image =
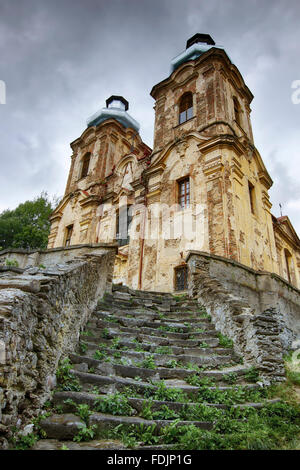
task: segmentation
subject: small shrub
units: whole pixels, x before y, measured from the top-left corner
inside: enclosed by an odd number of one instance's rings
[[[172,354],[172,348],[169,346],[158,346],[155,350],[154,352],[158,354]]]
[[[78,380],[75,376],[73,372],[71,372],[72,366],[68,358],[65,359],[61,361],[56,373],[57,380],[58,384],[58,390],[65,391],[80,391],[81,387]]]
[[[37,435],[33,433],[31,433],[24,436],[19,436],[15,442],[15,449],[18,450],[26,450],[32,448],[33,446],[37,441],[39,439]]]
[[[187,398],[183,391],[179,389],[166,387],[164,381],[160,381],[153,395],[153,399],[157,400],[166,401],[177,402],[175,401],[183,402],[187,400]]]
[[[233,341],[229,338],[223,335],[219,331],[218,335],[219,341],[219,345],[224,348],[232,348],[233,346]]]
[[[177,368],[178,366],[178,364],[176,360],[172,360],[168,361],[165,365],[165,367],[170,368]]]
[[[78,433],[73,439],[73,441],[78,442],[85,442],[91,440],[95,437],[97,425],[93,425],[89,427],[85,425],[81,425]]]
[[[246,371],[246,372],[244,376],[247,381],[249,382],[256,383],[258,380],[259,382],[259,371],[253,366]]]
[[[196,374],[192,374],[194,375],[189,376],[186,378],[186,382],[191,385],[200,387],[203,386],[212,386],[215,384],[213,380],[211,378],[207,377],[200,377]]]
[[[19,267],[19,264],[17,260],[13,258],[9,259],[6,259],[5,261],[5,265],[9,267]]]
[[[85,354],[87,350],[87,344],[83,342],[80,342],[79,345],[79,349],[81,354]]]
[[[85,421],[86,424],[88,424],[88,420],[92,412],[87,404],[80,404],[76,406],[77,413],[83,421]]]
[[[100,350],[96,350],[93,355],[93,358],[97,360],[103,360],[107,357],[106,353]]]
[[[99,412],[108,413],[115,415],[132,415],[134,411],[130,405],[126,396],[117,391],[115,394],[110,395],[106,397],[99,397],[96,401],[94,405],[95,410]]]
[[[223,374],[223,379],[226,383],[231,384],[233,384],[237,382],[238,376],[235,372],[230,372],[224,375]]]
[[[150,369],[155,369],[156,367],[155,361],[154,360],[153,355],[150,355],[145,358],[145,359],[140,362],[139,362],[136,364],[138,367]]]
[[[101,333],[101,337],[104,339],[110,339],[111,337],[111,336],[109,332],[108,328],[104,328],[102,332]]]
[[[162,405],[160,409],[157,411],[153,413],[153,418],[159,420],[168,420],[177,419],[179,418],[179,414],[173,410],[171,409],[166,405]]]

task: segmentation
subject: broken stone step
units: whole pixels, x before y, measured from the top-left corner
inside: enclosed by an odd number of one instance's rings
[[[41,439],[35,443],[31,450],[46,450],[44,451],[53,450],[109,450],[127,450],[126,446],[120,442],[122,441],[105,439],[93,440],[86,442],[78,442],[61,440],[53,439]]]
[[[75,369],[82,372],[88,372],[88,368],[94,368],[97,373],[101,375],[119,375],[123,377],[129,377],[134,378],[138,376],[150,377],[159,375],[160,379],[178,378],[185,379],[190,376],[196,374],[201,378],[205,378],[206,377],[218,382],[222,381],[226,382],[223,376],[227,376],[229,372],[235,372],[237,376],[237,380],[242,379],[245,373],[249,369],[245,368],[244,369],[226,370],[215,370],[211,371],[209,370],[198,372],[191,369],[185,369],[180,366],[176,368],[164,367],[157,367],[154,369],[139,368],[134,366],[118,364],[108,363],[84,356],[73,354],[71,354],[70,357]],[[149,371],[144,374],[141,373],[143,369]]]
[[[213,328],[205,327],[205,330],[203,332],[191,331],[182,333],[163,330],[160,330],[159,327],[155,328],[151,327],[146,327],[141,325],[139,328],[135,326],[131,327],[123,326],[121,324],[117,323],[100,320],[96,321],[96,327],[100,329],[100,330],[106,328],[115,332],[124,333],[128,333],[134,335],[141,333],[150,335],[159,336],[176,339],[189,339],[190,336],[197,338],[202,335],[215,331]]]
[[[150,343],[148,344],[167,345],[181,347],[191,347],[199,345],[203,341],[215,341],[216,339],[210,331],[206,334],[202,333],[197,334],[197,338],[193,339],[186,338],[185,340],[178,338],[165,337],[140,333],[137,338],[143,342]]]
[[[90,416],[89,421],[89,425],[97,425],[98,434],[105,430],[111,429],[117,426],[122,425],[129,428],[142,426],[147,427],[153,426],[153,433],[158,435],[161,428],[165,427],[173,423],[174,420],[149,420],[138,417],[119,416],[115,416],[102,413],[95,413]],[[193,425],[204,430],[212,430],[214,425],[210,422],[192,421],[180,421],[176,424],[179,426]]]
[[[120,425],[130,428],[144,426],[146,427],[153,426],[153,433],[158,434],[161,428],[172,424],[173,420],[149,420],[138,417],[117,416],[101,413],[95,413],[90,415],[88,425],[91,426],[96,426],[96,435],[101,435],[101,432],[106,431]],[[73,439],[78,433],[81,427],[86,424],[75,415],[71,414],[54,414],[41,421],[40,426],[44,432],[47,438],[61,440],[66,440]],[[210,430],[213,428],[213,424],[209,422],[193,421],[179,421],[176,426],[192,425],[205,430]]]
[[[161,292],[147,291],[130,289],[129,287],[129,292],[133,295],[137,297],[144,298],[153,298],[165,300],[164,299],[174,300],[173,296],[171,293]]]
[[[72,400],[76,405],[83,404],[87,404],[91,410],[92,410],[100,396],[104,398],[109,395],[98,395],[86,392],[75,392],[67,391],[65,392],[56,392],[53,397],[53,404],[62,406],[63,412],[75,412],[77,407],[66,401]],[[151,407],[152,411],[158,411],[163,405],[168,406],[172,410],[179,412],[183,409],[196,407],[202,405],[202,404],[195,402],[178,402],[151,400]],[[135,410],[137,414],[141,413],[144,406],[149,403],[149,399],[132,397],[128,397],[128,401],[131,407]],[[205,404],[205,406],[214,408],[225,409],[230,408],[230,405],[220,404]],[[260,405],[256,403],[255,405]]]
[[[98,386],[101,393],[113,393],[117,391],[121,391],[126,387],[132,387],[138,392],[143,394],[146,391],[157,390],[156,386],[148,383],[128,378],[122,378],[118,376],[108,376],[79,372],[74,370],[73,373],[83,385],[87,385]],[[174,380],[172,378],[171,387],[166,383],[167,388],[177,388],[189,396],[196,396],[199,390],[199,387],[185,384],[180,382],[180,380]],[[210,386],[207,388],[213,390],[217,389],[223,391],[229,390],[235,388],[228,386]],[[256,384],[243,385],[243,389],[256,389],[260,387]]]
[[[213,325],[206,319],[202,319],[192,318],[185,322],[182,320],[165,318],[161,319],[157,314],[152,312],[146,313],[142,312],[137,314],[134,310],[134,315],[130,312],[124,313],[120,311],[113,313],[110,311],[105,311],[97,310],[91,319],[95,322],[100,319],[105,321],[107,321],[111,318],[113,318],[120,323],[126,325],[136,325],[138,326],[142,324],[145,326],[153,327],[157,325],[167,326],[171,326],[186,328],[190,329],[199,328],[205,328]],[[189,325],[185,325],[186,322]]]
[[[87,404],[91,410],[92,410],[100,395],[98,396],[94,394],[86,392],[78,392],[67,391],[63,392],[56,392],[53,397],[53,405],[62,405],[64,412],[75,412],[76,407],[65,401],[72,400],[76,405],[81,404]],[[193,408],[202,405],[202,403],[196,402],[174,402],[163,400],[151,400],[151,410],[156,411],[160,410],[162,406],[168,406],[172,411],[179,412],[187,408]],[[206,403],[205,406],[215,408],[224,409],[228,409],[232,407],[237,408],[242,408],[251,407],[257,409],[264,407],[267,404],[274,404],[280,402],[280,398],[275,398],[266,400],[263,402],[250,403],[250,402],[239,404],[230,405],[215,403],[216,404]],[[149,399],[132,397],[128,397],[128,401],[130,405],[138,414],[142,412],[144,406],[149,403]]]
[[[144,349],[149,350],[162,345],[169,345],[170,347],[187,348],[197,347],[204,341],[211,347],[217,347],[219,344],[219,340],[217,337],[215,332],[211,331],[207,333],[202,333],[197,336],[197,339],[191,339],[183,340],[164,337],[140,334],[134,335],[135,338],[141,341],[141,345]],[[108,343],[112,341],[102,337],[103,329],[94,327],[90,327],[89,330],[91,333],[90,337],[82,334],[80,338],[81,342],[100,343]],[[111,333],[111,338],[120,337],[120,345],[132,348],[133,347],[132,340],[132,335],[126,336],[124,337],[122,333],[118,335],[115,331]]]
[[[233,353],[231,355],[230,353],[219,355],[214,352],[216,351],[210,352],[205,351],[206,348],[199,349],[199,353],[196,355],[185,354],[181,355],[169,354],[160,354],[152,353],[156,365],[159,366],[165,365],[167,362],[180,359],[182,363],[186,364],[190,362],[197,365],[219,365],[229,363],[233,361],[235,357]],[[129,350],[128,351],[112,350],[106,349],[105,351],[110,357],[114,357],[113,354],[117,352],[121,352],[121,357],[134,360],[142,360],[147,358],[150,354],[148,351],[144,352]],[[96,344],[86,343],[87,346],[86,357],[91,357],[98,348]]]
[[[54,414],[40,421],[40,426],[45,433],[47,437],[60,440],[64,440],[73,439],[78,433],[81,427],[85,426],[85,423],[77,416],[71,413],[66,414]]]
[[[106,298],[109,298],[113,300],[120,300],[131,301],[132,299],[132,298],[131,294],[127,292],[115,291],[114,291],[110,297],[106,296]]]
[[[121,284],[112,284],[112,292],[116,291],[120,292],[124,292],[128,293],[129,289],[130,288],[126,286]]]

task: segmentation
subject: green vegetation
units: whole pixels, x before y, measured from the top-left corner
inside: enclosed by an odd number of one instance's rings
[[[81,387],[78,380],[75,376],[73,372],[71,372],[72,366],[68,358],[66,358],[60,362],[59,366],[56,373],[57,381],[58,384],[57,389],[63,391],[80,391]]]
[[[172,352],[173,352],[171,347],[169,346],[158,346],[155,350],[154,352],[157,354],[172,354]]]
[[[102,332],[101,333],[101,337],[104,339],[110,339],[111,337],[111,336],[109,332],[108,328],[104,328]]]
[[[95,437],[97,425],[93,425],[89,427],[86,425],[81,425],[78,433],[73,439],[73,441],[78,442],[83,442],[92,440]]]
[[[179,365],[177,361],[173,359],[174,360],[169,360],[165,365],[165,367],[170,368],[178,368]]]
[[[291,383],[295,385],[300,386],[300,372],[289,370],[291,369],[287,369],[287,376]]]
[[[179,327],[172,326],[166,325],[162,325],[157,329],[160,331],[165,332],[180,333],[184,333],[184,329]]]
[[[83,421],[85,421],[86,424],[88,424],[88,420],[92,412],[87,404],[78,404],[76,407],[76,411],[77,413]]]
[[[94,335],[94,334],[91,330],[87,330],[85,331],[84,331],[80,334],[83,336],[89,337],[93,337]]]
[[[86,343],[82,342],[80,342],[79,345],[79,350],[81,354],[85,354],[87,350],[88,347]]]
[[[204,341],[203,341],[199,343],[199,348],[209,348],[210,346],[209,344]]]
[[[260,379],[259,375],[259,371],[254,367],[252,365],[247,371],[244,376],[246,381],[250,382],[255,383]]]
[[[229,338],[223,335],[219,332],[218,335],[219,341],[219,345],[224,348],[232,348],[233,346],[233,341]]]
[[[107,354],[104,352],[100,350],[96,350],[93,355],[93,358],[97,360],[103,360],[107,358]]]
[[[215,382],[211,379],[208,377],[200,377],[196,374],[194,374],[186,378],[186,382],[191,385],[200,387],[207,386],[214,386],[215,384]]]
[[[99,397],[96,401],[94,405],[94,409],[99,412],[108,413],[115,415],[132,415],[134,410],[133,410],[128,401],[127,397],[123,394],[116,392],[115,394],[109,395],[106,397]]]
[[[223,375],[223,379],[226,383],[230,384],[234,384],[236,383],[238,379],[238,375],[234,372],[230,372],[228,373]]]
[[[156,367],[156,366],[153,355],[150,355],[146,357],[146,358],[139,362],[136,362],[134,365],[138,367],[150,369],[155,369]]]
[[[17,260],[13,258],[9,259],[6,259],[5,262],[5,266],[10,267],[19,267],[19,264]]]
[[[49,218],[57,201],[50,201],[46,192],[42,192],[40,196],[36,197],[34,200],[21,203],[16,209],[3,211],[0,215],[0,235],[1,245],[0,249],[13,248],[36,249],[46,249],[50,230],[50,223]]]

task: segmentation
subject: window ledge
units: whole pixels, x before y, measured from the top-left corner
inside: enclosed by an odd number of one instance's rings
[[[83,177],[82,177],[77,180],[77,183],[87,178],[88,175],[87,175]]]
[[[173,127],[173,129],[175,129],[181,126],[182,126],[187,123],[191,121],[197,117],[195,116],[193,116],[193,117],[181,123],[180,123]]]

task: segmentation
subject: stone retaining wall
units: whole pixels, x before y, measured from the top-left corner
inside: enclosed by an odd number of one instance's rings
[[[59,360],[73,351],[78,342],[80,333],[85,326],[100,297],[106,292],[111,292],[114,261],[116,248],[98,245],[96,250],[90,247],[83,255],[80,250],[73,250],[73,260],[44,269],[32,268],[25,270],[0,268],[0,436],[6,435],[11,426],[22,426],[35,414],[49,397],[51,389],[55,386],[55,373]]]
[[[275,274],[256,271],[232,260],[201,252],[192,251],[188,254],[187,261],[189,268],[189,293],[205,306],[210,315],[218,331],[232,339],[237,353],[241,354],[247,364],[254,365],[260,369],[262,377],[276,381],[283,380],[284,375],[283,356],[292,346],[294,341],[300,338],[300,291]]]
[[[89,253],[92,249],[95,253],[98,249],[102,254],[104,249],[109,251],[117,245],[113,243],[102,243],[100,244],[92,244],[72,245],[68,247],[62,247],[44,250],[7,249],[0,251],[0,265],[6,266],[6,261],[11,262],[17,262],[18,267],[24,269],[30,267],[46,266],[46,267],[66,262],[73,259],[78,256]]]

